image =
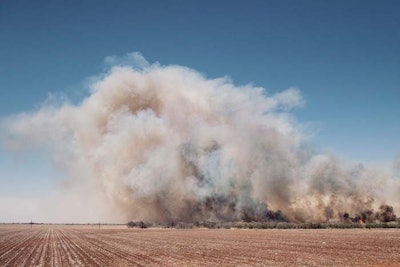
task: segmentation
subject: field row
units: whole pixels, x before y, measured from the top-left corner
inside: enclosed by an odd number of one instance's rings
[[[364,265],[398,266],[400,262],[400,229],[355,229],[285,230],[191,229],[186,230],[168,229],[127,229],[123,228],[105,229],[97,229],[88,227],[44,226],[0,226],[0,266],[7,266],[161,266],[201,266],[208,265],[241,266],[270,265],[345,266]]]

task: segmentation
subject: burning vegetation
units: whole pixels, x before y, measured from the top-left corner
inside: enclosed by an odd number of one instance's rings
[[[382,222],[386,223],[387,222],[396,221],[396,216],[393,211],[393,207],[392,207],[388,205],[381,205],[378,211],[374,212],[373,210],[365,210],[360,213],[353,216],[352,216],[348,213],[344,213],[339,215],[342,222],[346,222],[347,223],[351,222],[356,223],[371,223]]]
[[[388,205],[381,205],[378,211],[368,210],[362,212],[358,215],[353,216],[348,213],[339,214],[340,221],[331,220],[324,222],[313,222],[293,223],[289,222],[286,216],[279,210],[275,212],[267,210],[265,210],[262,216],[260,215],[256,216],[253,214],[244,213],[241,221],[215,221],[209,220],[192,222],[172,221],[165,223],[159,223],[138,221],[138,222],[131,221],[127,223],[128,228],[143,228],[152,227],[175,228],[191,228],[195,227],[216,228],[255,228],[264,229],[277,228],[281,229],[296,228],[310,229],[329,228],[400,228],[400,221],[393,212],[393,208]]]

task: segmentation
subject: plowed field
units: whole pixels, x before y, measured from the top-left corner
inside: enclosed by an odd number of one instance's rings
[[[86,226],[32,226],[9,226],[1,225],[0,230],[0,266],[7,266],[194,266],[347,266],[400,266],[400,229],[386,229],[376,230],[360,229],[332,230],[328,229],[316,230],[250,230],[192,229],[188,230],[166,229],[128,229],[123,227],[102,229]]]

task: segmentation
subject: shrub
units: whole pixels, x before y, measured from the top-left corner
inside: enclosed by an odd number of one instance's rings
[[[130,228],[137,227],[137,226],[136,222],[130,221],[127,223],[127,227]]]

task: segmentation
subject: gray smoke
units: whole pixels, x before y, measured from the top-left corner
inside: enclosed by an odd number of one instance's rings
[[[332,218],[338,218],[342,213],[360,214],[365,210],[376,210],[384,203],[399,209],[399,179],[392,174],[372,169],[359,164],[346,163],[333,155],[310,152],[303,131],[303,126],[296,122],[290,111],[304,103],[299,90],[292,88],[271,96],[262,88],[248,85],[237,87],[227,78],[208,79],[192,69],[180,66],[149,65],[137,54],[133,54],[140,66],[133,67],[109,57],[107,62],[116,65],[104,75],[92,83],[90,95],[77,105],[65,101],[55,105],[48,102],[36,111],[7,118],[3,123],[8,145],[12,148],[40,147],[52,152],[58,165],[69,175],[69,187],[84,188],[82,194],[95,195],[100,203],[109,203],[114,209],[109,216],[122,216],[125,220],[170,221],[194,221],[211,219],[228,221],[245,219],[254,220],[272,219],[298,222],[311,221],[325,221]]]

